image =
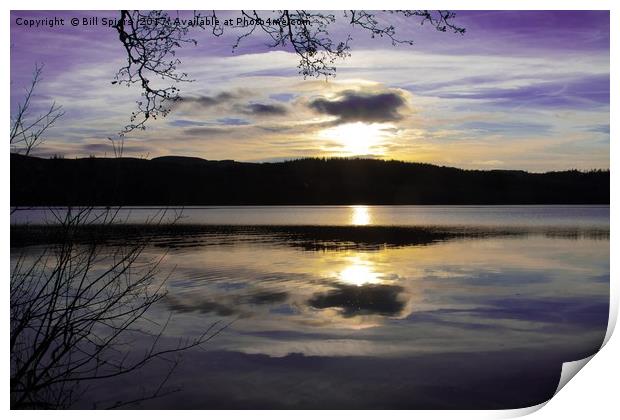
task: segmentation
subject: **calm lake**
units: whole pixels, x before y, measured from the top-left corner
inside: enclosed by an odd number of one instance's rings
[[[609,206],[293,206],[289,207],[222,207],[167,209],[143,208],[121,209],[113,223],[135,229],[116,229],[102,246],[110,249],[147,236],[150,242],[140,257],[145,261],[161,258],[161,277],[166,279],[167,296],[149,310],[145,324],[168,325],[160,343],[164,345],[198,335],[215,322],[228,326],[206,344],[186,351],[165,385],[177,391],[130,406],[144,408],[518,408],[540,403],[554,395],[563,362],[583,358],[598,351],[606,331],[609,305]],[[131,374],[91,384],[76,402],[76,408],[102,407],[111,402],[138,398],[146,387],[158,385],[167,372],[166,361],[158,360]],[[12,213],[12,260],[24,255],[33,259],[55,245],[45,234],[21,240],[18,226],[50,224],[66,210],[24,209]],[[148,345],[137,336],[130,349],[138,354]],[[102,257],[96,263],[103,267],[111,262]],[[175,226],[159,226],[174,220]]]

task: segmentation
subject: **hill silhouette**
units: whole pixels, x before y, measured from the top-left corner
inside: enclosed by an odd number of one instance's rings
[[[121,158],[47,159],[11,154],[11,206],[118,205],[257,205],[388,204],[609,204],[609,170],[582,172],[577,170],[541,173],[507,170],[469,170],[425,164],[368,159],[310,158],[274,163],[243,163],[230,160],[214,161],[190,157],[168,156],[151,159]]]

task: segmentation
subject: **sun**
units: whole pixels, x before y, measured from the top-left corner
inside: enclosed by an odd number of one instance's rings
[[[349,123],[326,129],[320,132],[321,137],[338,142],[341,146],[338,151],[345,154],[353,156],[376,154],[382,154],[381,145],[387,135],[385,131],[386,128],[391,128],[391,124],[377,123],[368,124],[361,122]]]

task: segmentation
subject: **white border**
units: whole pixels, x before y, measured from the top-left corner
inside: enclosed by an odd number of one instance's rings
[[[382,413],[371,411],[297,411],[293,412],[283,411],[185,411],[179,414],[188,418],[203,419],[205,415],[214,418],[240,418],[255,417],[287,420],[291,417],[314,420],[316,416],[339,418],[353,416],[359,419],[370,419],[384,414],[396,419],[408,419],[415,417],[426,419],[467,418],[475,419],[515,417],[533,412],[531,419],[549,419],[610,418],[619,412],[617,392],[618,386],[620,343],[618,337],[611,337],[611,328],[606,338],[607,342],[602,351],[593,358],[582,372],[546,404],[522,410],[481,411],[393,411]],[[5,88],[10,86],[10,78],[8,65],[10,30],[10,8],[18,10],[46,10],[50,9],[67,10],[115,10],[120,8],[167,9],[200,9],[208,6],[220,10],[249,9],[253,8],[270,9],[296,8],[322,10],[347,9],[412,9],[487,10],[611,10],[611,45],[615,47],[618,43],[617,33],[620,28],[620,2],[608,0],[579,1],[575,0],[555,0],[449,1],[445,0],[405,2],[388,0],[377,2],[363,0],[353,1],[264,1],[259,3],[246,1],[230,0],[220,3],[224,8],[196,1],[176,0],[172,3],[160,0],[146,1],[122,1],[116,0],[88,2],[74,0],[49,2],[23,0],[3,7],[4,41],[1,45],[4,62],[2,69]],[[0,153],[0,165],[2,176],[0,199],[7,215],[0,227],[3,239],[1,243],[2,269],[6,276],[2,294],[2,302],[8,302],[9,246],[9,222],[8,209],[10,205],[9,180],[9,153]],[[618,290],[617,267],[614,261],[618,248],[612,234],[611,247],[611,293],[610,326],[615,325],[618,311]],[[610,117],[613,134],[618,121],[618,110],[614,94],[620,91],[620,87],[615,73],[618,68],[618,51],[611,48],[611,108]],[[611,195],[611,225],[618,219],[618,180],[613,163],[617,160],[618,148],[610,141]],[[85,413],[74,411],[65,412],[11,412],[12,417],[21,418],[41,417],[62,419],[83,417]],[[4,378],[1,394],[5,409],[9,410],[9,358],[6,354],[0,375]],[[168,412],[135,413],[126,411],[114,413],[115,417],[130,418],[136,415],[147,415],[155,419],[162,419],[168,416]],[[4,307],[5,318],[1,325],[3,345],[8,350],[8,308]],[[5,93],[2,103],[2,113],[7,123],[10,110],[9,95]],[[87,415],[96,418],[108,417],[110,413],[90,411]]]

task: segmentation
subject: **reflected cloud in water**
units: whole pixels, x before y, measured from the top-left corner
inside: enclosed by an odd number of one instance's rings
[[[317,309],[337,308],[342,316],[347,318],[359,315],[378,315],[391,317],[400,315],[407,304],[400,297],[403,287],[390,285],[372,284],[360,285],[362,286],[338,284],[335,288],[325,293],[316,294],[309,302],[311,306]]]
[[[465,391],[481,377],[479,368],[468,371],[472,357],[482,365],[495,353],[505,355],[496,359],[513,365],[517,377],[524,367],[536,363],[551,370],[550,359],[560,367],[562,361],[584,357],[600,347],[607,323],[609,288],[609,229],[601,234],[549,235],[547,230],[511,231],[440,229],[372,226],[374,211],[366,206],[354,206],[347,209],[351,226],[295,226],[194,228],[189,225],[178,231],[170,230],[143,253],[148,258],[168,253],[160,268],[172,274],[167,283],[168,295],[149,315],[149,321],[163,326],[172,312],[173,316],[163,339],[174,341],[199,332],[214,321],[236,321],[208,345],[207,353],[197,354],[182,381],[195,382],[200,399],[214,368],[222,371],[223,398],[238,394],[237,387],[248,383],[248,372],[274,387],[274,396],[264,396],[271,404],[292,387],[284,384],[289,377],[294,384],[316,381],[317,386],[332,383],[348,373],[337,370],[334,376],[323,366],[351,366],[347,384],[356,383],[362,370],[368,382],[385,384],[386,396],[395,391],[394,381],[419,380],[422,388],[427,389],[447,360],[458,361]],[[402,372],[406,363],[413,363],[410,375]],[[424,375],[427,357],[434,360]],[[236,371],[238,363],[252,363]],[[290,393],[297,398],[306,390]],[[217,367],[211,360],[219,356]],[[388,374],[385,366],[394,366]]]
[[[192,324],[195,328],[218,317],[229,316],[241,319],[234,326],[234,331],[214,344],[217,348],[281,357],[291,352],[300,352],[309,355],[369,355],[381,357],[391,354],[413,354],[431,351],[487,351],[510,347],[538,347],[553,343],[579,342],[587,333],[597,337],[605,325],[584,327],[580,322],[559,322],[563,319],[575,320],[580,312],[586,319],[594,306],[589,304],[608,297],[609,256],[607,240],[554,238],[540,234],[459,238],[417,245],[368,249],[326,249],[290,247],[281,237],[275,242],[265,241],[264,236],[243,236],[225,244],[213,236],[214,245],[197,248],[173,248],[168,259],[177,269],[169,282],[169,305],[162,313],[172,310],[187,317],[179,328],[179,335]],[[528,303],[540,300],[572,303],[548,306],[555,316],[529,316],[536,312]],[[261,330],[260,338],[252,334]]]

